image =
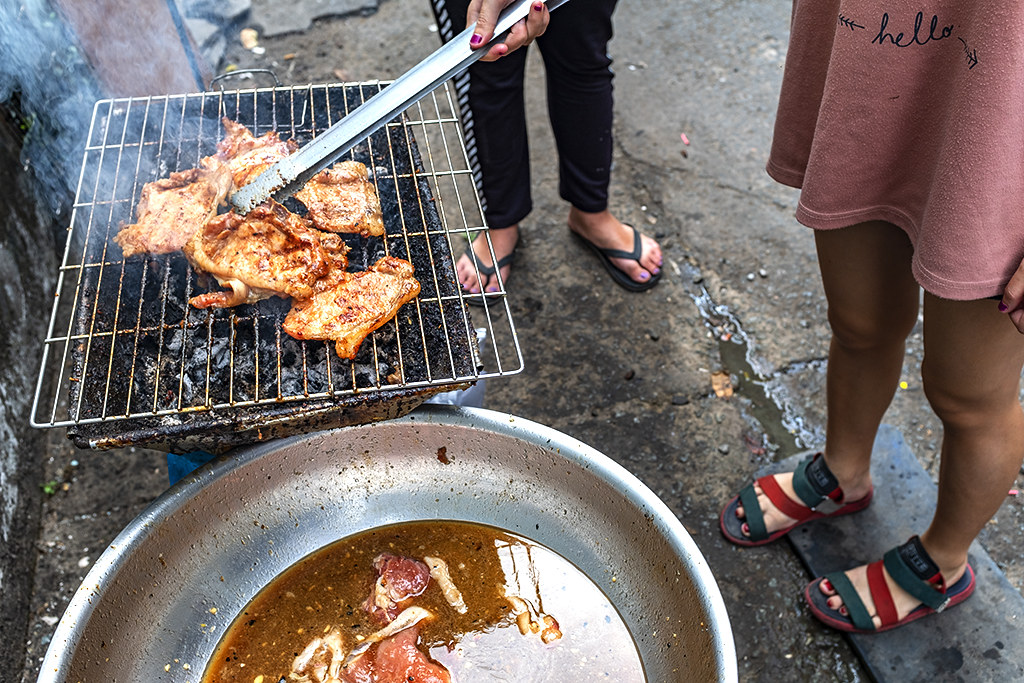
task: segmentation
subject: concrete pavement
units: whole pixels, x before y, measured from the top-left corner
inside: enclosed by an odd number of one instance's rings
[[[763,171],[787,41],[789,7],[769,0],[692,2],[651,0],[620,4],[612,48],[616,74],[616,149],[612,205],[618,215],[659,238],[666,257],[666,277],[648,294],[631,294],[614,286],[598,262],[573,241],[565,225],[567,206],[558,198],[553,147],[544,107],[543,72],[537,55],[531,56],[528,100],[536,209],[526,222],[508,293],[527,365],[523,374],[487,382],[485,406],[529,418],[574,436],[623,463],[667,502],[696,540],[716,576],[733,621],[742,681],[864,681],[868,675],[846,639],[813,621],[799,594],[810,577],[787,542],[756,550],[739,550],[722,540],[717,529],[718,508],[761,466],[822,443],[824,362],[829,339],[811,235],[792,219],[796,193],[773,183]],[[77,451],[57,437],[45,444],[43,480],[57,482],[57,491],[43,499],[34,560],[34,577],[22,680],[31,681],[62,609],[103,547],[167,485],[162,453],[132,449],[101,453]],[[262,37],[258,52],[228,43],[223,64],[273,68],[284,83],[394,78],[438,45],[426,1],[385,0],[373,14],[320,19],[298,32]],[[924,400],[918,376],[921,354],[919,329],[908,349],[902,389],[887,416],[929,475],[937,473],[939,429]],[[1022,514],[1019,499],[1010,496],[981,541],[1018,592],[1024,584]],[[727,373],[736,393],[722,398],[712,389],[712,373]],[[253,3],[253,19],[270,0]]]

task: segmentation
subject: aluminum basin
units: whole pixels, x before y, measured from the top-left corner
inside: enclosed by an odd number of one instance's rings
[[[705,560],[677,518],[648,488],[607,456],[553,429],[507,414],[480,409],[429,405],[399,419],[279,440],[225,454],[176,484],[133,521],[97,560],[60,621],[41,667],[40,681],[199,681],[214,648],[237,614],[273,578],[306,555],[342,537],[383,524],[426,519],[454,519],[493,525],[541,542],[577,565],[606,593],[633,634],[650,682],[737,680],[735,648],[723,600]]]

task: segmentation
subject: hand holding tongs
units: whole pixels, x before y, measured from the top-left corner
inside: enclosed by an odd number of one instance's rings
[[[461,33],[293,154],[277,162],[230,196],[230,202],[238,213],[247,213],[272,196],[281,201],[302,187],[312,177],[329,166],[347,151],[444,82],[458,74],[487,53],[492,46],[500,42],[515,23],[527,16],[536,0],[516,0],[502,11],[495,26],[494,36],[490,42],[472,50],[469,42],[477,24],[470,25]],[[550,11],[569,0],[544,0]]]

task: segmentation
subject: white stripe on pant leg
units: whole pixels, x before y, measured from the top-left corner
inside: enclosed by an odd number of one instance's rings
[[[482,208],[486,213],[487,207],[486,200],[483,195],[482,175],[474,132],[474,123],[469,101],[470,76],[467,70],[454,78],[453,82],[468,162],[481,203]],[[443,42],[448,42],[455,37],[452,23],[445,0],[433,0],[432,5],[440,36]]]

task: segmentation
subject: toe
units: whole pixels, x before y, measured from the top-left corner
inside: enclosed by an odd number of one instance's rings
[[[501,291],[501,284],[506,283],[511,272],[511,265],[500,268],[499,270],[501,278],[500,283],[497,275],[485,275],[483,289],[487,292],[495,293]]]
[[[642,284],[647,283],[653,276],[652,272],[644,268],[639,261],[628,259],[612,259],[613,264],[635,282]]]
[[[633,272],[627,272],[630,278],[639,283],[643,284],[648,282],[652,277],[652,273],[640,267],[634,266],[628,269]]]
[[[471,244],[477,259],[472,259],[464,252],[457,261],[456,266],[459,281],[465,291],[475,294],[485,291],[489,293],[501,291],[501,283],[506,282],[511,272],[512,264],[508,263],[500,269],[501,280],[494,274],[488,274],[480,270],[480,267],[493,268],[492,248],[494,257],[500,262],[513,253],[518,242],[518,225],[493,231],[489,244],[487,235],[479,234]]]
[[[456,267],[456,273],[459,282],[464,291],[475,294],[480,292],[479,281],[477,277],[476,268],[469,257],[463,254],[457,262]]]
[[[640,266],[645,270],[652,275],[659,274],[663,263],[663,258],[660,246],[654,239],[642,234],[641,236],[642,248],[642,255],[640,261]]]

